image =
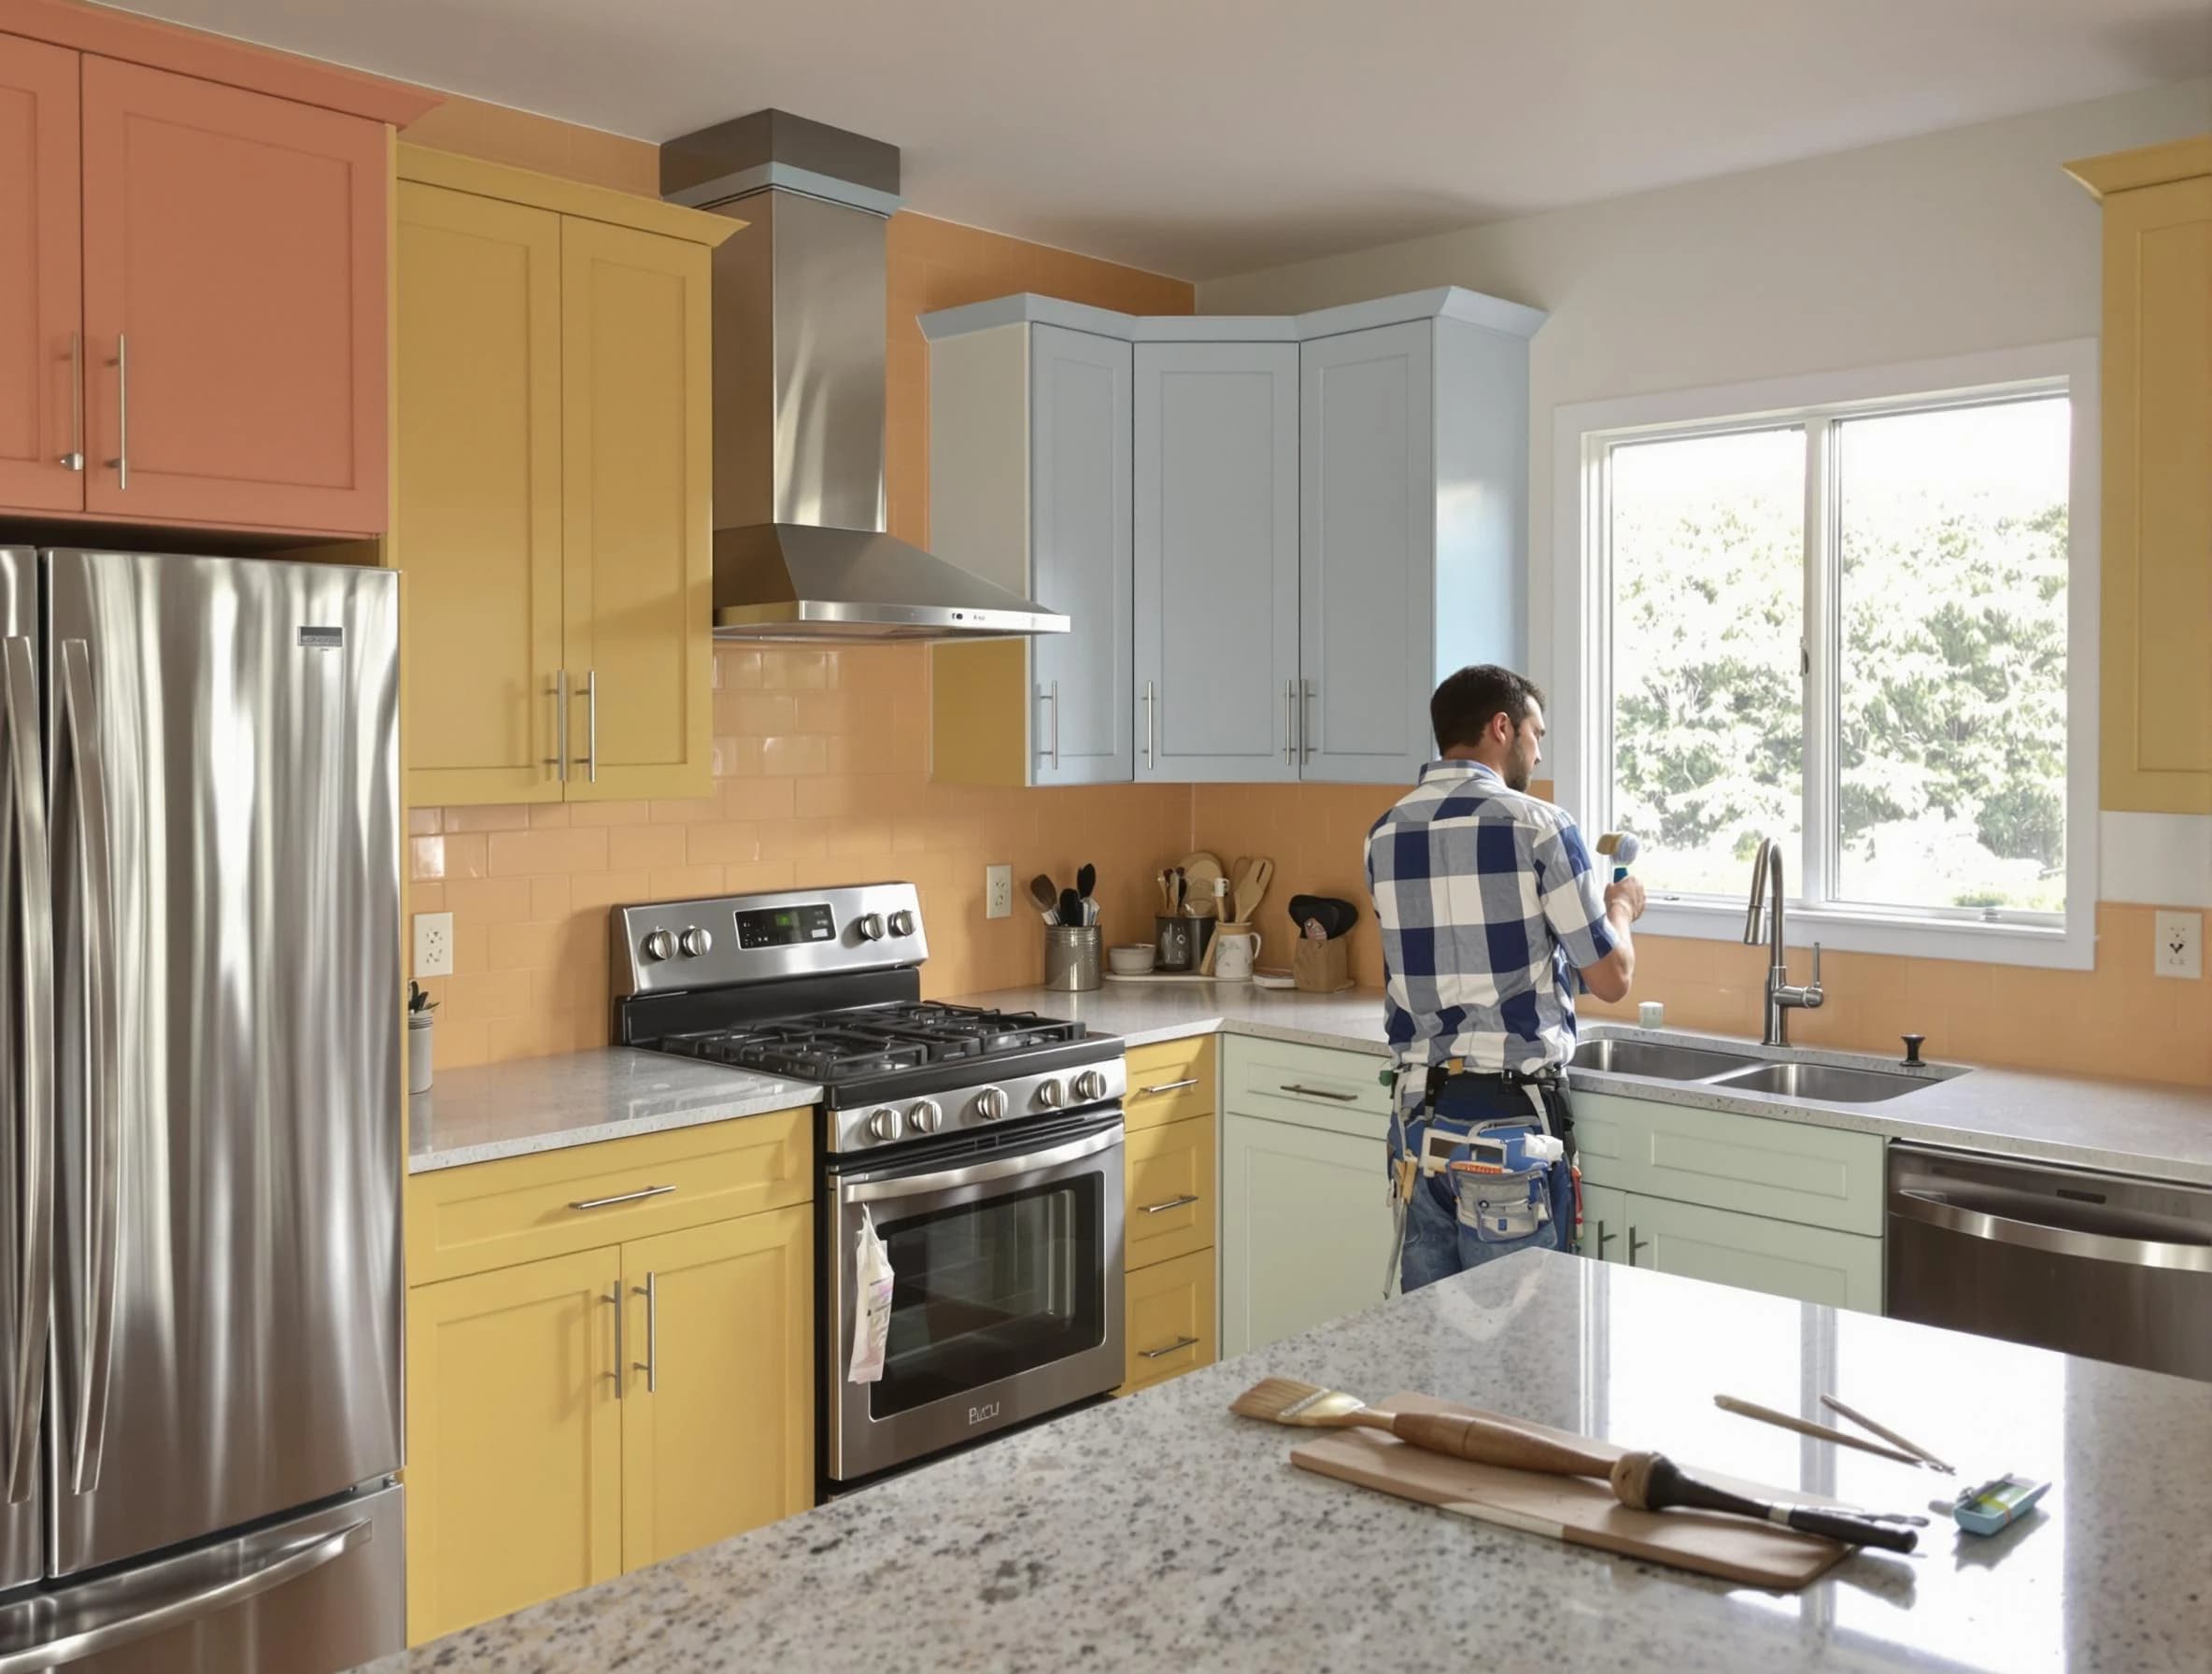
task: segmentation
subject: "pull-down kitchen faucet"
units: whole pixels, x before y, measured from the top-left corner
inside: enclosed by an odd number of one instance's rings
[[[1770,962],[1765,985],[1765,1014],[1762,1045],[1783,1046],[1788,1044],[1787,1014],[1790,1009],[1819,1009],[1825,999],[1820,981],[1821,946],[1814,943],[1812,981],[1805,986],[1790,986],[1786,948],[1784,861],[1781,849],[1771,838],[1762,837],[1754,861],[1744,941],[1746,944],[1756,945],[1760,939],[1762,904],[1767,905]]]

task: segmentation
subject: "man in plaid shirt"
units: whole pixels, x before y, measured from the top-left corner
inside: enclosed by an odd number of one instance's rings
[[[1397,1071],[1389,1167],[1401,1234],[1397,1272],[1406,1291],[1525,1247],[1567,1249],[1573,1241],[1576,1192],[1564,1067],[1574,1047],[1577,985],[1608,1002],[1628,997],[1635,961],[1629,926],[1643,912],[1644,889],[1633,877],[1607,885],[1570,816],[1527,794],[1544,734],[1541,693],[1522,675],[1482,664],[1450,675],[1432,695],[1431,717],[1440,757],[1370,831],[1366,866],[1384,950],[1386,1029]]]

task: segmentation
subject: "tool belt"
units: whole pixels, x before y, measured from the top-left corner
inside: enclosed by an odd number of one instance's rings
[[[1579,1182],[1564,1076],[1555,1065],[1534,1071],[1486,1071],[1470,1069],[1460,1059],[1450,1059],[1421,1071],[1391,1071],[1394,1140],[1392,1195],[1400,1224],[1413,1194],[1425,1182],[1439,1182],[1448,1188],[1457,1220],[1483,1242],[1510,1242],[1530,1237],[1551,1224],[1554,1214],[1553,1170],[1562,1170]],[[1521,1089],[1530,1104],[1529,1115],[1493,1114],[1464,1122],[1440,1117],[1438,1107],[1453,1082],[1473,1079]],[[1406,1103],[1396,1088],[1401,1073],[1425,1073],[1418,1118],[1422,1142],[1415,1148],[1407,1130]]]

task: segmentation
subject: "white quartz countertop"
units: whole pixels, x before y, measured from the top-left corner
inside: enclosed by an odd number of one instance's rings
[[[820,1086],[659,1053],[613,1048],[445,1071],[438,1075],[431,1091],[410,1099],[408,1171],[419,1172],[815,1104]]]
[[[1851,1105],[1777,1099],[1695,1083],[1574,1070],[1572,1087],[1880,1134],[1890,1139],[2197,1184],[2212,1184],[2212,1089],[1978,1067],[1879,1104]],[[1120,1035],[1133,1045],[1216,1030],[1384,1055],[1382,998],[1372,988],[1315,995],[1235,984],[1109,984],[1082,995],[1039,987],[961,997],[961,1002],[1079,1017],[1097,1031]],[[1583,1038],[1650,1037],[1652,1031],[1595,1019],[1582,1027]],[[1757,1054],[1761,1050],[1746,1041],[1668,1030],[1662,1036]],[[1809,1048],[1791,1050],[1794,1058],[1850,1064],[1860,1056]]]
[[[2212,1502],[2195,1487],[2212,1468],[2212,1385],[1543,1251],[1528,1252],[1240,1358],[951,1458],[827,1507],[374,1664],[378,1674],[597,1674],[597,1670],[2128,1670],[2132,1674],[2203,1669],[2212,1637]],[[1936,1523],[1913,1556],[1859,1552],[1800,1594],[1775,1595],[1453,1517],[1290,1467],[1295,1432],[1230,1416],[1229,1399],[1266,1374],[1295,1376],[1377,1398],[1411,1389],[1668,1454],[1680,1463],[1883,1511],[1921,1511],[1953,1480],[1809,1441],[1715,1410],[1717,1391],[1815,1418],[1826,1389],[1971,1471],[2018,1470],[2056,1482],[2037,1513],[1989,1540]]]

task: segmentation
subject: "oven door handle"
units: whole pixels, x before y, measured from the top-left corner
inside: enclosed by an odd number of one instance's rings
[[[1119,1123],[1105,1131],[1079,1138],[1047,1149],[920,1175],[840,1185],[839,1201],[846,1206],[927,1195],[1035,1172],[1085,1158],[1122,1145],[1125,1134]]]

